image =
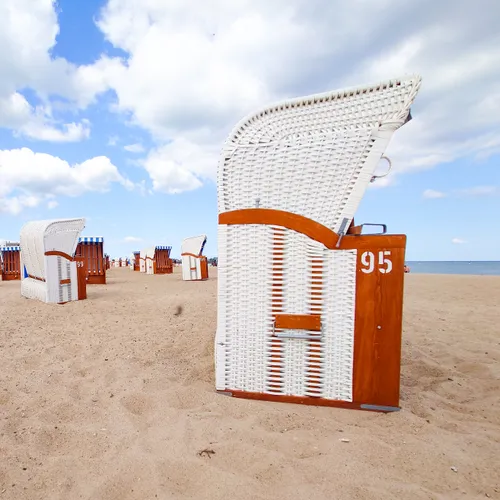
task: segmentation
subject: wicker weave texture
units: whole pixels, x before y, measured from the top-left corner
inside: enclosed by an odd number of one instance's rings
[[[338,232],[344,219],[351,220],[382,156],[393,134],[408,118],[410,107],[420,86],[420,78],[414,77],[404,80],[395,80],[374,86],[298,99],[273,106],[240,122],[235,128],[224,146],[219,166],[218,180],[219,192],[219,212],[258,207],[282,210],[306,216]]]
[[[270,226],[219,226],[219,244],[226,243],[230,248],[234,241],[248,241],[248,245],[242,245],[238,253],[219,253],[219,292],[218,325],[216,344],[216,368],[217,388],[284,395],[313,396],[350,401],[352,396],[352,372],[356,251],[327,251],[319,244],[296,232]],[[273,328],[274,314],[315,314],[322,311],[322,331],[282,330]],[[312,294],[318,286],[314,271],[319,265],[327,271],[322,274],[319,296]],[[279,258],[281,265],[276,262],[277,249],[282,249],[284,258]],[[282,294],[283,300],[273,301],[273,295]],[[295,338],[279,338],[284,334]],[[255,241],[260,241],[260,245],[251,244]],[[317,352],[322,358],[318,363]],[[305,335],[311,338],[299,338]]]

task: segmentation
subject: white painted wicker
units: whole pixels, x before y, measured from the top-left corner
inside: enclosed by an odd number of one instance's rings
[[[140,272],[148,274],[154,274],[154,267],[153,263],[155,254],[155,247],[154,246],[141,250],[140,257]]]
[[[58,255],[46,255],[46,252],[57,251],[73,257],[78,241],[81,232],[85,226],[85,219],[65,219],[61,220],[46,220],[29,222],[22,227],[20,235],[20,242],[23,264],[28,275],[21,280],[21,294],[26,297],[52,303],[60,303],[78,300],[78,290],[76,262],[68,260]],[[70,282],[61,284],[61,280]]]
[[[206,235],[200,235],[184,239],[181,245],[182,271],[183,279],[185,281],[194,281],[202,279],[201,261],[200,257],[202,256],[203,250],[207,240]]]
[[[328,250],[321,244],[304,235],[283,227],[256,224],[221,225],[218,234],[218,322],[216,338],[216,386],[218,390],[240,391],[278,395],[309,396],[351,402],[352,398],[352,377],[357,254],[355,250]],[[338,233],[343,233],[348,227],[393,133],[409,119],[411,105],[420,87],[421,77],[416,76],[373,85],[290,100],[265,109],[243,120],[233,129],[222,150],[218,174],[218,214],[241,209],[264,208],[284,211],[309,218]],[[321,314],[322,331],[274,330],[274,315],[278,314]]]

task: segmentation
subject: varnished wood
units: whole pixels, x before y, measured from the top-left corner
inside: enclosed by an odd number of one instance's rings
[[[406,246],[406,235],[389,235],[385,234],[383,235],[370,235],[362,236],[346,235],[341,241],[339,249],[344,250],[356,249],[357,250],[370,250],[373,248],[378,248],[388,250],[402,248]]]
[[[362,227],[360,226],[355,226],[354,219],[352,220],[347,232],[348,235],[361,235],[362,231]]]
[[[289,212],[279,210],[254,208],[255,209],[244,209],[226,212],[219,214],[219,224],[226,225],[255,224],[271,225],[284,227],[306,235],[316,241],[323,243],[328,249],[335,249],[339,237],[336,233],[327,227],[313,220],[303,216]]]
[[[20,250],[3,250],[3,265],[0,274],[1,279],[4,281],[21,280],[21,273]]]
[[[398,407],[399,403],[403,292],[405,247],[405,236],[362,236],[357,239],[360,248],[357,259],[356,294],[353,379],[353,399],[365,403]],[[378,259],[379,251],[391,250],[392,271],[384,274],[379,271]],[[361,258],[366,249],[374,253],[376,265],[372,273],[364,273]]]
[[[155,249],[154,266],[155,264],[154,274],[173,274],[173,263],[170,257],[170,249]]]
[[[282,314],[275,314],[275,327],[278,329],[299,329],[315,331],[321,331],[321,315],[304,315]]]
[[[205,256],[201,256],[200,259],[200,264],[201,280],[207,280],[209,276],[208,273],[208,260]]]
[[[349,409],[377,411],[384,412],[384,409],[370,408],[363,408],[364,403],[358,402],[352,402],[326,399],[317,397],[303,396],[277,395],[265,393],[250,392],[228,389],[224,391],[216,391],[223,394],[238,398],[253,400],[258,400],[274,402],[308,405],[343,408]],[[397,408],[391,408],[391,410],[397,410]]]
[[[312,239],[321,243],[327,248],[333,250],[362,249],[366,249],[372,244],[370,240],[365,239],[369,236],[364,236],[357,234],[348,234],[342,238],[338,248],[337,246],[339,235],[327,227],[306,217],[289,212],[270,209],[242,209],[219,214],[219,224],[227,225],[256,224],[279,226],[296,231],[307,236]],[[388,249],[393,248],[398,248],[401,244],[406,242],[406,236],[402,235],[370,235],[369,237],[377,238],[377,245],[383,246]]]
[[[64,279],[60,280],[60,285],[64,285],[69,284],[71,283],[71,279],[67,278],[69,279]]]
[[[29,274],[28,273],[28,277],[35,280],[43,282],[45,282],[47,281],[43,278],[37,277],[33,275]]]
[[[86,277],[87,284],[106,284],[106,268],[107,270],[106,259],[103,250],[103,242],[80,242],[77,246],[75,253],[75,257],[81,257],[85,259],[85,266],[87,270],[87,279]]]
[[[86,288],[87,282],[87,278],[86,259],[82,257],[74,257],[77,265],[77,286],[78,300],[83,300],[87,299],[87,293]]]
[[[45,251],[45,256],[59,256],[66,259],[73,262],[74,258],[68,254],[65,253],[60,251],[47,251],[46,253]]]

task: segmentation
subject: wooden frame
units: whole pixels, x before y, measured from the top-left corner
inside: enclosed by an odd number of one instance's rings
[[[4,281],[21,280],[21,264],[20,251],[19,247],[3,247],[5,248],[0,248],[0,252],[2,252],[2,256],[1,279]]]
[[[326,249],[334,251],[356,250],[356,271],[352,397],[352,401],[334,400],[311,396],[281,395],[234,390],[229,387],[218,392],[242,398],[348,408],[388,412],[399,410],[404,271],[406,235],[362,235],[355,230],[342,237],[324,226],[304,217],[275,210],[263,209],[249,209],[219,214],[219,224],[262,224],[283,227],[306,235],[313,240],[323,243]],[[275,324],[277,328],[302,328],[313,331],[321,330],[321,310],[318,314],[304,315],[275,314]],[[318,263],[313,268],[316,276],[321,276],[323,270]],[[315,341],[311,336],[309,341],[311,353],[315,348]],[[278,258],[282,260],[282,251],[277,251]],[[322,293],[319,286],[317,293]]]
[[[140,252],[134,252],[134,260],[133,271],[140,271]]]
[[[158,247],[155,249],[154,262],[154,274],[173,274],[173,263],[170,257],[171,247]]]
[[[106,258],[103,249],[104,244],[102,238],[80,238],[80,239],[75,252],[75,257],[82,258],[85,260],[85,266],[87,273],[87,284],[106,284]]]

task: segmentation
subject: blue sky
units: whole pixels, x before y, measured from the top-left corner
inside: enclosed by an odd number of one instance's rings
[[[86,236],[104,236],[107,253],[116,258],[153,244],[170,244],[178,257],[182,238],[207,233],[206,255],[216,255],[217,215],[216,166],[224,139],[241,116],[275,100],[371,82],[415,72],[423,76],[423,85],[412,109],[413,120],[396,133],[388,152],[395,169],[378,187],[369,188],[356,215],[356,222],[386,223],[390,232],[408,234],[407,260],[500,260],[500,232],[495,230],[500,207],[500,38],[494,21],[500,14],[498,3],[483,1],[496,16],[486,16],[465,1],[457,1],[453,16],[426,0],[416,6],[394,0],[365,4],[362,9],[329,0],[254,2],[217,0],[209,7],[206,2],[153,0],[143,5],[131,0],[94,1],[4,0],[0,12],[0,238],[16,240],[23,222],[41,218],[87,217]]]

